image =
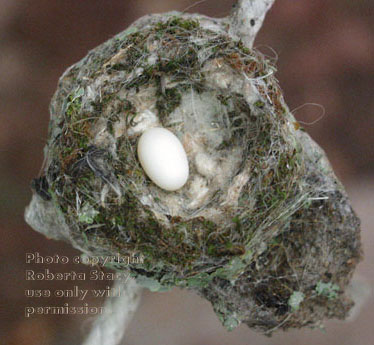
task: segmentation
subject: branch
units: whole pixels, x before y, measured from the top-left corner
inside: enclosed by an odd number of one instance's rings
[[[82,345],[115,345],[119,344],[125,333],[125,331],[133,316],[136,310],[140,300],[140,295],[141,288],[135,281],[135,280],[129,277],[124,286],[123,281],[119,280],[115,282],[112,288],[116,290],[121,289],[120,297],[114,298],[107,298],[104,305],[105,312],[98,317],[95,321],[92,330]]]
[[[275,0],[238,0],[234,7],[229,19],[231,21],[230,26],[229,32],[231,36],[242,40],[245,45],[250,48],[252,47],[256,36],[261,27],[267,12],[273,4]]]

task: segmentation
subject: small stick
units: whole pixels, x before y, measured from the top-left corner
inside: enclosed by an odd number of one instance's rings
[[[230,27],[229,32],[231,36],[242,40],[245,46],[251,48],[258,32],[262,26],[266,14],[273,4],[275,0],[238,0],[233,9],[229,18],[230,22]]]
[[[112,288],[117,292],[121,289],[120,296],[116,297],[107,298],[104,305],[104,313],[99,316],[95,321],[89,334],[82,345],[115,345],[119,344],[123,337],[126,329],[132,318],[136,310],[140,300],[141,293],[141,289],[134,279],[128,277],[125,283],[121,280],[116,280]]]

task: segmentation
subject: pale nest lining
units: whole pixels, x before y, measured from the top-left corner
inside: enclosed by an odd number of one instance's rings
[[[141,283],[155,292],[178,286],[193,289],[210,301],[223,324],[230,330],[242,322],[266,333],[276,329],[318,324],[324,317],[344,317],[352,304],[343,292],[360,254],[357,220],[323,153],[299,127],[284,102],[281,91],[274,76],[275,68],[260,54],[226,35],[220,25],[203,17],[168,15],[142,19],[129,29],[95,49],[63,75],[51,105],[51,122],[43,177],[34,181],[36,193],[26,219],[38,230],[43,218],[61,225],[64,233],[52,236],[67,239],[83,251],[91,255],[118,253],[144,256],[144,263],[116,265],[114,269],[127,270]],[[164,127],[174,133],[182,143],[189,161],[190,174],[188,182],[178,191],[166,192],[152,183],[141,168],[136,153],[137,142],[142,132],[153,127]],[[53,209],[59,217],[52,220]]]
[[[186,186],[179,191],[172,193],[163,191],[152,183],[148,183],[147,189],[143,190],[140,200],[148,200],[147,205],[153,209],[162,209],[158,216],[167,215],[173,217],[191,217],[204,216],[213,221],[221,213],[220,205],[205,211],[215,192],[227,190],[230,182],[235,175],[239,168],[244,150],[243,146],[218,151],[217,149],[223,142],[232,140],[232,128],[230,128],[230,120],[226,110],[211,93],[198,94],[192,89],[181,96],[181,104],[169,115],[168,120],[162,126],[155,114],[156,110],[147,109],[138,115],[134,117],[135,126],[127,129],[127,135],[137,137],[150,127],[164,127],[174,132],[182,142],[188,157],[191,174]],[[155,195],[158,199],[157,203],[154,199]],[[152,94],[150,97],[156,98]]]

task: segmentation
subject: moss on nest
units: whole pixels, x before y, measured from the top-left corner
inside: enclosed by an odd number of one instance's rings
[[[358,221],[352,212],[342,217],[347,200],[319,148],[294,126],[295,121],[286,106],[274,75],[275,69],[262,55],[223,33],[204,28],[197,20],[187,17],[170,16],[128,29],[92,51],[80,62],[66,72],[62,78],[51,105],[51,121],[47,151],[47,160],[43,182],[33,184],[47,189],[54,206],[62,215],[77,246],[91,255],[101,253],[144,256],[144,262],[116,268],[128,269],[144,284],[155,290],[164,290],[176,286],[191,288],[211,301],[217,314],[229,330],[242,322],[268,333],[279,327],[286,328],[318,323],[325,317],[343,317],[351,304],[342,294],[353,268],[343,264],[344,260],[358,261],[360,249],[357,239]],[[189,159],[191,175],[186,186],[172,194],[162,191],[147,178],[136,157],[137,139],[144,130],[153,126],[162,126],[174,132],[184,144]],[[319,292],[322,283],[342,288],[334,290],[334,299]],[[346,235],[337,241],[331,233],[333,227]],[[321,237],[332,240],[323,244]]]

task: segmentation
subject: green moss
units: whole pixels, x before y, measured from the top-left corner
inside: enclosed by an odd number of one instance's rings
[[[207,273],[203,272],[198,274],[197,274],[194,276],[186,279],[186,283],[189,288],[204,288],[208,286],[212,280],[213,278],[213,276]]]
[[[252,52],[249,48],[245,46],[241,40],[238,43],[238,47],[241,51],[242,52],[245,54],[250,55]]]
[[[199,28],[200,26],[199,22],[196,20],[187,20],[180,17],[175,16],[164,22],[160,22],[155,25],[155,31],[158,32],[165,32],[171,34],[175,34],[177,30],[182,29],[190,32],[194,30]]]
[[[138,89],[142,86],[147,84],[148,85],[152,84],[152,82],[151,82],[154,77],[155,73],[155,69],[153,66],[149,66],[144,69],[143,73],[142,73],[128,82],[126,84],[126,89],[129,89],[133,88]]]
[[[260,101],[256,101],[254,104],[254,106],[261,109],[265,106],[264,102],[263,102],[259,100]]]
[[[161,90],[158,91],[157,96],[156,106],[161,122],[172,112],[179,106],[181,102],[182,96],[180,92],[177,87],[169,89],[166,89],[164,93],[163,94]]]
[[[218,97],[217,98],[221,103],[221,104],[227,107],[228,105],[229,107],[229,102],[232,96],[231,95],[227,95],[220,94],[216,96]]]
[[[65,114],[69,117],[73,119],[79,114],[81,107],[81,99],[84,93],[84,89],[80,87],[81,88],[78,88],[72,93],[67,97]]]

